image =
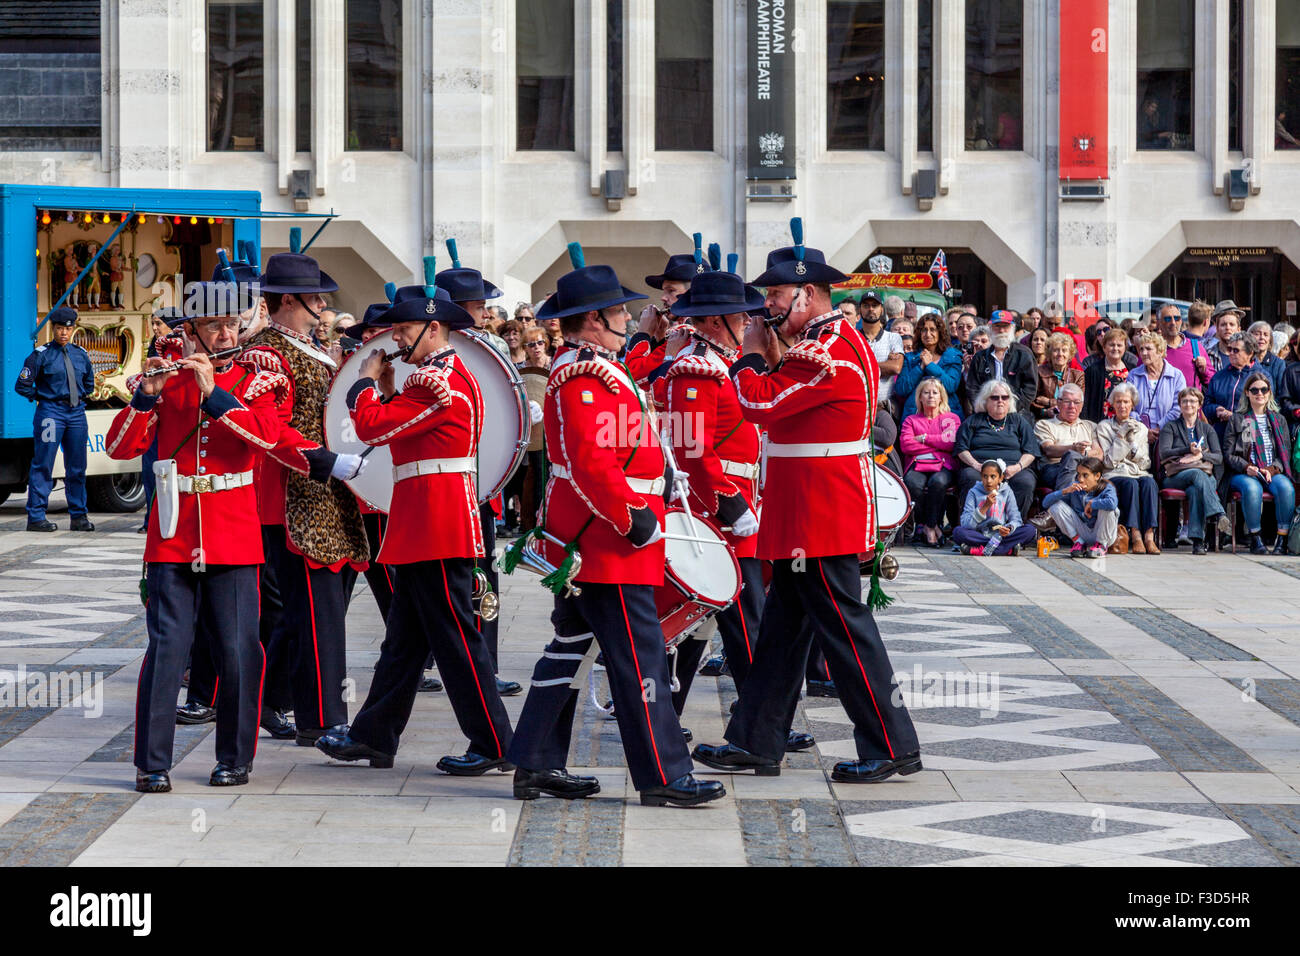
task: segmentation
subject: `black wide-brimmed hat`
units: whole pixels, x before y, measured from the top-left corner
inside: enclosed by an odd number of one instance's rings
[[[64,306],[53,310],[47,316],[48,323],[52,325],[65,326],[71,326],[75,325],[79,314],[74,309]]]
[[[349,331],[355,331],[364,328],[386,328],[391,327],[392,323],[387,314],[391,309],[393,303],[386,301],[385,302],[368,305],[360,322],[351,327]]]
[[[669,256],[667,263],[662,273],[645,277],[645,283],[652,288],[662,290],[664,281],[672,281],[691,282],[699,275],[707,272],[708,268],[703,261],[697,261],[694,254],[675,254]]]
[[[557,279],[555,293],[543,303],[536,313],[536,320],[541,321],[599,310],[646,297],[622,286],[613,268],[605,265],[586,266],[580,245],[575,242],[569,244],[570,259],[575,269]]]
[[[456,240],[449,238],[444,241],[452,262],[452,267],[435,274],[435,285],[446,290],[454,302],[484,301],[500,297],[503,293],[499,288],[485,279],[479,270],[463,267],[458,256]]]
[[[316,294],[338,291],[338,284],[320,268],[318,263],[311,257],[303,254],[290,252],[271,255],[259,282],[262,293],[297,294]]]
[[[686,318],[756,312],[764,308],[765,298],[757,289],[744,283],[740,276],[726,272],[705,272],[693,281],[690,289],[678,297],[672,307],[673,315]]]
[[[187,285],[182,301],[181,310],[184,320],[191,320],[209,317],[239,316],[243,310],[238,295],[238,288],[233,282],[200,282]]]
[[[174,329],[187,320],[182,310],[170,306],[155,309],[150,318],[163,321],[170,329]]]
[[[849,276],[826,263],[823,251],[803,245],[803,221],[797,217],[791,220],[791,229],[794,245],[771,251],[767,256],[766,270],[750,283],[760,287],[812,283],[824,283],[831,284],[846,281]]]
[[[436,321],[453,330],[474,327],[474,319],[467,311],[453,301],[444,289],[433,287],[420,287],[410,286],[398,290],[394,303],[383,317],[386,324],[391,325],[406,322],[431,322]],[[412,294],[415,289],[420,289],[423,294]]]

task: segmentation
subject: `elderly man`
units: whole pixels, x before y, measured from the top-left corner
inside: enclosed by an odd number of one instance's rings
[[[1156,329],[1165,342],[1165,361],[1182,373],[1187,385],[1202,388],[1207,385],[1212,375],[1205,357],[1205,349],[1199,340],[1183,333],[1183,316],[1178,306],[1168,302],[1157,310]]]
[[[1034,427],[1034,434],[1040,445],[1041,451],[1039,473],[1041,484],[1060,490],[1071,484],[1075,479],[1076,466],[1083,458],[1100,456],[1101,450],[1096,441],[1096,424],[1079,417],[1083,406],[1083,389],[1076,384],[1065,384],[1060,389],[1055,402],[1056,417],[1039,420]]]
[[[1032,404],[1038,389],[1037,367],[1030,350],[1014,341],[1015,314],[1007,310],[999,310],[994,313],[990,321],[991,345],[972,356],[965,378],[966,394],[971,407],[975,406],[975,398],[985,383],[997,379],[1005,379],[1013,388],[1020,413],[1032,420]]]

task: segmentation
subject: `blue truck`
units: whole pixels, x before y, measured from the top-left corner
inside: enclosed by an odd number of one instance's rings
[[[155,308],[178,305],[186,282],[209,279],[218,260],[218,250],[251,249],[255,258],[260,250],[261,198],[257,191],[61,187],[54,185],[0,185],[0,431],[0,501],[25,492],[33,448],[33,404],[13,391],[22,365],[35,346],[51,339],[45,316],[57,304],[72,306],[79,316],[73,339],[90,353],[95,372],[95,387],[88,400],[88,497],[91,510],[130,512],[145,504],[139,462],[110,460],[104,450],[104,435],[115,413],[129,401],[125,379],[140,370],[151,336],[150,317]],[[61,454],[55,468],[56,479],[63,476]]]

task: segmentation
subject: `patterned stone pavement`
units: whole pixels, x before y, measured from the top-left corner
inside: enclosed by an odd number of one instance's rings
[[[438,757],[464,748],[444,694],[421,695],[393,770],[333,764],[316,751],[262,738],[251,785],[233,791],[208,788],[212,725],[178,728],[174,793],[152,798],[134,794],[131,758],[135,680],[145,641],[138,586],[142,545],[135,516],[97,516],[94,535],[26,535],[20,509],[0,508],[0,865],[429,865],[604,866],[658,865],[1039,865],[1271,866],[1300,864],[1300,614],[1292,599],[1300,560],[1179,552],[1071,563],[1065,556],[973,559],[938,551],[899,549],[904,573],[888,588],[899,600],[878,619],[923,743],[924,772],[871,787],[830,783],[829,768],[853,753],[852,728],[836,700],[816,697],[801,704],[794,725],[817,736],[816,751],[789,756],[777,778],[719,775],[730,791],[724,801],[693,811],[643,808],[628,783],[616,727],[582,695],[569,764],[601,778],[602,794],[588,801],[513,801],[508,774],[453,780],[432,769]],[[549,596],[523,573],[503,586],[501,675],[524,682],[548,634]],[[349,673],[362,700],[382,636],[375,604],[361,585],[349,613]],[[725,679],[697,678],[683,721],[700,741],[720,741],[735,685]],[[514,717],[523,705],[518,696],[505,702]]]

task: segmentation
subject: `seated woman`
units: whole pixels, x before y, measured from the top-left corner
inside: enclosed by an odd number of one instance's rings
[[[1085,395],[1077,384],[1066,384],[1061,387],[1055,404],[1056,416],[1038,421],[1033,428],[1041,449],[1039,476],[1041,483],[1058,490],[1074,482],[1077,463],[1085,457],[1100,457],[1101,451],[1096,442],[1096,425],[1080,417]]]
[[[1027,511],[1034,492],[1036,476],[1032,467],[1041,450],[1027,418],[1016,413],[1016,403],[1010,384],[1004,378],[994,378],[984,383],[975,396],[971,415],[962,422],[953,448],[954,456],[963,467],[957,475],[958,501],[964,501],[969,490],[980,481],[980,469],[983,462],[1000,458],[1008,463],[1001,480],[1010,484],[1021,515]]]
[[[938,378],[925,378],[908,400],[920,410],[904,419],[899,441],[905,464],[904,480],[917,510],[917,524],[923,531],[926,542],[932,548],[939,547],[943,538],[940,531],[947,489],[951,486],[955,464],[952,452],[961,419],[949,407],[947,392]]]
[[[1261,537],[1263,493],[1268,492],[1274,497],[1277,531],[1272,554],[1287,553],[1287,535],[1295,508],[1295,494],[1291,466],[1291,433],[1272,394],[1272,384],[1266,372],[1256,371],[1247,376],[1242,398],[1225,429],[1223,452],[1226,463],[1230,489],[1240,493],[1246,529],[1251,538],[1251,554],[1264,554],[1267,550]]]
[[[1098,423],[1097,440],[1102,449],[1102,458],[1105,468],[1104,477],[1115,484],[1120,507],[1121,534],[1126,527],[1129,535],[1129,552],[1136,554],[1161,554],[1154,533],[1158,517],[1158,488],[1150,472],[1150,450],[1147,427],[1132,415],[1136,394],[1134,386],[1124,381],[1111,390],[1110,403],[1115,417]]]
[[[1071,366],[1075,355],[1075,343],[1071,337],[1063,333],[1053,333],[1047,342],[1046,361],[1037,367],[1038,390],[1033,402],[1035,419],[1051,417],[1055,412],[1056,399],[1064,385],[1077,386],[1082,389],[1084,382],[1084,371]]]
[[[982,462],[980,473],[980,485],[972,486],[967,493],[959,525],[953,529],[953,539],[960,545],[962,553],[976,555],[992,554],[996,555],[1019,554],[1019,546],[1033,540],[1037,533],[1035,528],[1022,522],[1016,499],[1009,486],[1002,481],[1006,466],[1000,459]]]
[[[1128,351],[1128,335],[1122,328],[1113,328],[1102,337],[1102,358],[1090,366],[1085,373],[1085,406],[1081,416],[1090,421],[1099,422],[1109,416],[1108,398],[1111,390],[1116,384],[1128,380],[1131,369],[1141,362]]]
[[[1186,494],[1188,503],[1188,536],[1192,542],[1194,556],[1207,554],[1204,536],[1206,521],[1217,517],[1216,527],[1220,534],[1230,534],[1231,527],[1216,489],[1223,472],[1223,459],[1216,431],[1201,417],[1202,393],[1197,388],[1184,388],[1178,395],[1179,417],[1165,425],[1159,433],[1158,458],[1163,475],[1162,487],[1182,491]]]
[[[1070,558],[1100,558],[1115,543],[1118,531],[1117,515],[1118,503],[1114,485],[1102,476],[1104,465],[1098,457],[1088,457],[1080,460],[1076,468],[1075,481],[1064,488],[1048,494],[1043,500],[1043,504],[1061,531],[1072,540]]]
[[[1049,330],[1044,328],[1036,328],[1020,340],[1020,344],[1025,345],[1030,351],[1034,358],[1035,367],[1040,366],[1048,361],[1047,351],[1049,338],[1051,334]]]
[[[893,389],[894,396],[905,396],[901,419],[917,413],[916,390],[924,378],[933,378],[939,381],[948,395],[957,394],[962,372],[962,351],[950,343],[946,327],[938,313],[929,313],[917,320],[914,336],[914,349],[905,354],[902,368],[894,382]],[[953,408],[954,413],[961,414]]]
[[[1136,402],[1133,414],[1147,427],[1151,438],[1156,438],[1164,425],[1176,419],[1179,415],[1178,396],[1187,386],[1183,373],[1166,360],[1167,343],[1162,336],[1147,332],[1137,336],[1137,350],[1143,366],[1133,370],[1129,378],[1136,391]]]

